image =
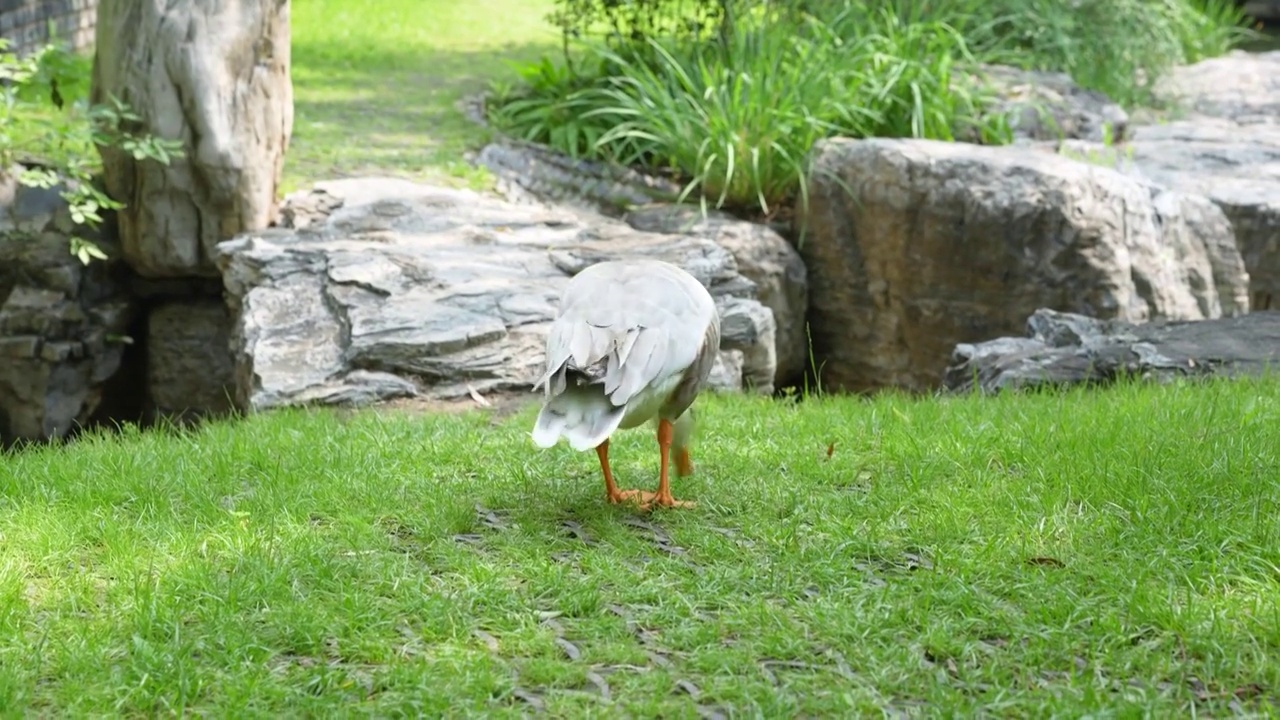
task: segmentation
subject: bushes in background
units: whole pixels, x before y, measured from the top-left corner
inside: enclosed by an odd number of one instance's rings
[[[522,86],[499,93],[489,118],[501,130],[572,154],[673,171],[687,181],[686,192],[713,204],[771,214],[795,200],[805,201],[804,166],[813,142],[827,136],[898,136],[999,143],[1009,139],[1004,119],[985,114],[986,99],[965,69],[982,62],[1068,72],[1083,86],[1101,90],[1127,106],[1151,101],[1151,87],[1172,65],[1222,53],[1242,34],[1241,14],[1231,0],[812,0],[561,0],[552,18],[565,37],[564,58],[524,68]]]

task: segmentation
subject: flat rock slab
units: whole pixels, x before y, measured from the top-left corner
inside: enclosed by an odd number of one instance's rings
[[[663,259],[685,268],[707,286],[717,301],[724,327],[720,360],[714,374],[718,387],[738,389],[750,378],[758,390],[771,391],[776,364],[774,313],[758,300],[758,285],[740,272],[732,252],[704,237],[638,231],[622,222],[601,217],[586,221],[579,214],[535,204],[513,204],[467,191],[436,188],[401,180],[376,178],[323,182],[299,202],[313,210],[284,213],[304,225],[246,234],[218,245],[218,263],[235,317],[231,341],[236,367],[237,404],[247,410],[306,403],[360,404],[404,396],[445,399],[480,393],[530,389],[543,366],[545,335],[568,278],[592,264],[609,259],[644,257]]]
[[[1028,319],[1028,337],[1004,337],[980,343],[956,345],[943,385],[951,391],[968,392],[977,389],[986,393],[1033,387],[1107,383],[1125,375],[1161,380],[1187,376],[1225,375],[1258,375],[1280,368],[1280,311],[1264,311],[1236,317],[1193,321],[1167,321],[1136,324],[1040,309]]]

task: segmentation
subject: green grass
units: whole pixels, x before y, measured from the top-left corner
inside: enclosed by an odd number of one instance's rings
[[[593,453],[534,452],[527,435],[531,409],[499,424],[478,413],[461,416],[282,411],[191,431],[91,435],[68,447],[31,450],[5,458],[0,473],[0,707],[63,716],[186,712],[222,716],[520,714],[534,701],[559,716],[693,717],[698,706],[738,717],[869,716],[896,710],[939,716],[1176,716],[1275,711],[1280,685],[1280,388],[1270,380],[979,399],[815,399],[795,405],[761,398],[707,398],[693,477],[675,483],[676,497],[699,501],[697,509],[651,514],[606,505]],[[612,452],[623,486],[653,486],[657,455],[649,432],[619,434]]]
[[[483,184],[487,177],[463,161],[464,150],[477,149],[486,139],[485,131],[468,120],[456,106],[463,97],[485,90],[491,80],[518,76],[510,63],[531,61],[555,48],[559,38],[543,18],[552,7],[551,0],[487,0],[481,12],[473,0],[297,0],[292,6],[292,73],[295,97],[295,129],[286,158],[284,188],[287,192],[321,179],[369,174],[390,174],[432,182]]]

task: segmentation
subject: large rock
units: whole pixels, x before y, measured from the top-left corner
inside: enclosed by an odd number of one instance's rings
[[[1157,92],[1181,106],[1181,110],[1195,117],[1225,118],[1242,125],[1280,123],[1280,50],[1254,53],[1236,50],[1222,56],[1206,59],[1190,65],[1177,67],[1157,84]]]
[[[1226,224],[1213,206],[1138,181],[1116,171],[1045,153],[923,140],[831,139],[816,145],[806,239],[799,249],[809,267],[810,326],[825,385],[831,389],[864,390],[887,386],[921,389],[936,387],[954,345],[1018,331],[1029,313],[1041,307],[1133,321],[1206,318],[1221,314],[1224,304],[1235,312],[1247,281]]]
[[[184,418],[223,414],[232,409],[235,392],[234,362],[230,347],[231,318],[227,307],[220,297],[189,297],[162,301],[150,309],[147,318],[147,358],[146,369],[148,393],[152,411],[165,417]]]
[[[1110,382],[1125,376],[1162,380],[1185,376],[1226,375],[1259,375],[1275,369],[1280,360],[1280,312],[1257,312],[1239,317],[1194,321],[1161,321],[1137,325],[1039,309],[1027,320],[1027,337],[1005,337],[974,344],[957,344],[943,381],[946,389],[963,392],[978,390],[989,393],[1022,388]]]
[[[1082,88],[1066,73],[1025,70],[1001,65],[980,65],[971,77],[994,96],[994,102],[985,111],[991,115],[1002,115],[1007,119],[1015,142],[1075,139],[1100,142],[1121,140],[1127,133],[1129,117],[1125,110],[1101,92]]]
[[[232,332],[238,404],[250,409],[305,403],[360,403],[400,396],[457,397],[473,392],[528,391],[544,362],[543,343],[562,289],[572,275],[594,263],[611,258],[654,257],[673,261],[699,278],[716,297],[723,323],[722,353],[715,377],[737,388],[749,377],[758,391],[773,389],[775,329],[772,312],[757,300],[757,285],[741,273],[731,251],[704,237],[640,232],[620,222],[596,216],[589,223],[576,213],[535,204],[518,205],[464,191],[440,189],[392,179],[357,179],[324,183],[296,200],[314,208],[291,216],[306,218],[306,228],[276,228],[248,234],[219,245],[218,262],[236,319]],[[331,215],[313,211],[327,205]],[[316,195],[333,196],[318,203]]]
[[[1265,53],[1235,53],[1175,69],[1159,86],[1159,91],[1180,109],[1176,120],[1131,125],[1127,143],[1110,146],[1080,141],[1055,146],[1059,153],[1112,167],[1182,193],[1206,196],[1221,208],[1233,226],[1235,240],[1250,275],[1249,306],[1255,310],[1280,307],[1280,51]]]
[[[135,308],[128,295],[128,278],[121,263],[96,261],[84,266],[69,250],[69,238],[74,225],[57,189],[34,189],[17,185],[11,176],[0,175],[0,444],[61,438],[87,422],[99,406],[107,386],[119,369]],[[111,238],[90,233],[89,237],[110,252],[119,252]]]

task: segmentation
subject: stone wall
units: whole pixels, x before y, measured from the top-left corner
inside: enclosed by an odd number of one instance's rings
[[[23,55],[38,48],[49,40],[49,23],[53,22],[58,39],[70,45],[73,50],[87,49],[93,45],[98,0],[0,0],[0,36],[11,42],[8,51]]]

